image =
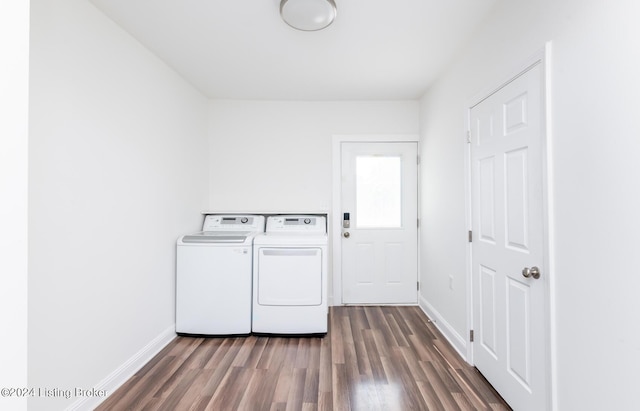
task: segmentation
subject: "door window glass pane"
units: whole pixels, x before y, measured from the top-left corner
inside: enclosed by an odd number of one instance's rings
[[[361,228],[400,228],[402,223],[401,214],[401,156],[356,156],[356,227]]]

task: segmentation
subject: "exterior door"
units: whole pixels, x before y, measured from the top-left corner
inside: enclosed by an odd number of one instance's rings
[[[547,279],[544,266],[543,173],[542,140],[543,134],[543,87],[542,64],[538,63],[472,108],[470,112],[471,137],[472,209],[473,241],[472,246],[473,321],[474,327],[473,359],[476,366],[511,406],[518,411],[536,411],[548,409],[547,367],[546,286]]]
[[[393,142],[353,143],[343,142],[341,146],[341,183],[342,215],[338,217],[343,219],[341,240],[343,300],[344,304],[417,304],[417,142]]]

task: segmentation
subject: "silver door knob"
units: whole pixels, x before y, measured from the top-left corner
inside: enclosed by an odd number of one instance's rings
[[[522,270],[522,275],[526,278],[540,279],[540,271],[538,267],[535,266],[530,268],[526,267]]]
[[[350,233],[348,232],[344,232],[343,235],[345,238],[349,238],[350,237]]]

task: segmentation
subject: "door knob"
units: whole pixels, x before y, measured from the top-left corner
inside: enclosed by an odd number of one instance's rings
[[[345,238],[349,238],[350,237],[350,233],[348,232],[344,232],[343,235]]]
[[[535,266],[530,268],[526,267],[522,270],[522,275],[526,278],[540,279],[540,271],[538,267]]]

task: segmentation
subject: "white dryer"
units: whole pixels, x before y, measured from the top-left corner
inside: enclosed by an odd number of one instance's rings
[[[264,232],[265,222],[264,216],[248,215],[206,215],[203,227],[203,231],[180,237],[177,243],[176,308],[176,332],[180,335],[203,335],[207,336],[230,335],[248,335],[251,331],[252,271],[253,244],[254,238],[258,233]]]
[[[253,302],[252,331],[257,334],[282,334],[291,335],[326,334],[328,325],[327,286],[328,265],[326,217],[311,215],[268,216],[265,233],[257,236],[254,241]]]

